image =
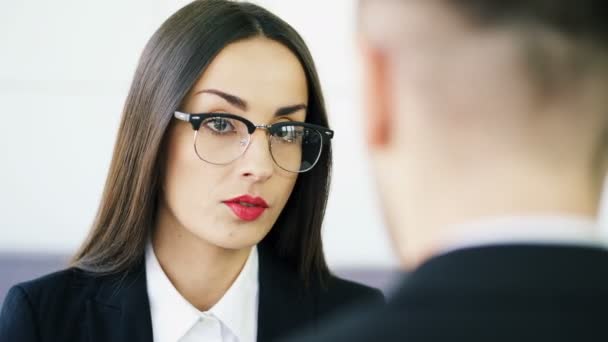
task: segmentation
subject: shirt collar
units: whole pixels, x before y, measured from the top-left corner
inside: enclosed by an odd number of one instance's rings
[[[258,277],[258,268],[259,268],[257,247],[253,247],[248,259],[243,268],[232,285],[224,295],[209,311],[215,316],[241,341],[255,341],[257,330],[257,319],[258,297],[259,286]]]
[[[146,248],[146,272],[147,288],[151,313],[154,341],[179,341],[204,314],[187,301],[175,288],[162,269],[155,254],[151,243],[149,242]],[[257,333],[258,283],[258,249],[254,246],[243,268],[231,286],[221,299],[207,312],[215,316],[241,341],[254,341]]]
[[[155,254],[151,243],[148,243],[146,250],[146,279],[151,315],[154,341],[178,341],[199,319],[199,311],[186,300],[177,290],[170,281],[162,269]]]
[[[447,253],[454,250],[471,247],[490,245],[519,244],[536,244],[571,245],[589,247],[604,247],[605,243],[602,238],[601,232],[595,219],[581,216],[547,215],[545,216],[513,216],[492,218],[455,226],[450,231],[456,232],[442,240],[438,245],[440,253]]]

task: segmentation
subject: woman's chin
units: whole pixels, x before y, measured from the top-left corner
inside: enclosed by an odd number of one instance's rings
[[[236,228],[238,229],[230,230],[221,234],[215,234],[211,235],[207,234],[195,234],[202,240],[209,244],[220,248],[232,250],[240,250],[254,246],[264,238],[265,234],[257,233],[253,231],[247,231],[240,227]]]

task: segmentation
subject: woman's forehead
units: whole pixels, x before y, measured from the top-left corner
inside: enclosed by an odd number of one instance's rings
[[[192,93],[196,93],[206,89],[217,89],[237,96],[247,101],[251,107],[258,105],[273,105],[282,106],[305,102],[308,96],[306,76],[303,68],[296,55],[281,43],[265,38],[254,38],[240,41],[227,45],[213,60],[196,83]]]

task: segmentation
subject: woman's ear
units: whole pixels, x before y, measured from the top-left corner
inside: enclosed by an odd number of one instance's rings
[[[391,137],[392,114],[391,83],[389,72],[389,63],[385,52],[363,40],[359,43],[362,58],[363,68],[363,83],[362,87],[364,103],[364,121],[368,146],[373,149],[385,147],[390,141]]]

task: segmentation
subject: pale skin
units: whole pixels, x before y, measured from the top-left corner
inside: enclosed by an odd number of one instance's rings
[[[180,294],[198,309],[205,312],[218,302],[239,274],[253,247],[265,237],[279,216],[295,185],[297,174],[285,172],[275,165],[269,152],[266,131],[258,130],[253,134],[251,143],[244,155],[230,164],[221,166],[208,164],[200,160],[195,153],[192,143],[194,131],[189,123],[173,122],[168,132],[168,148],[163,183],[163,195],[159,205],[153,239],[154,250],[163,269]],[[256,124],[270,124],[284,120],[305,121],[308,98],[306,77],[303,68],[295,55],[283,45],[262,36],[227,45],[212,62],[186,97],[180,110],[188,113],[227,112],[242,116]],[[257,220],[249,222],[241,220],[222,202],[242,195],[260,196],[267,202],[269,207]],[[277,109],[287,107],[296,108],[285,115],[275,116]],[[236,103],[222,94],[238,97],[241,103]]]
[[[368,145],[385,216],[394,245],[404,268],[413,269],[436,254],[444,241],[467,233],[465,223],[491,217],[553,214],[595,217],[598,211],[603,173],[593,169],[592,160],[600,135],[598,127],[606,126],[602,108],[606,108],[605,87],[591,78],[581,80],[567,91],[543,98],[531,85],[516,36],[507,30],[484,31],[474,27],[462,16],[438,1],[368,1],[362,8],[360,43],[364,65],[366,109],[365,118]]]

